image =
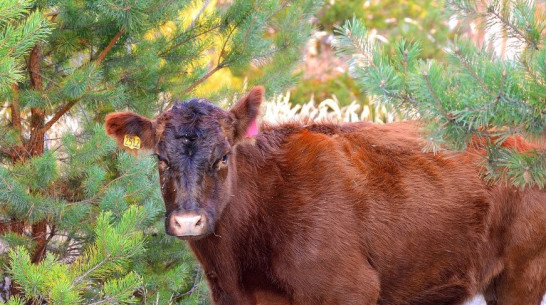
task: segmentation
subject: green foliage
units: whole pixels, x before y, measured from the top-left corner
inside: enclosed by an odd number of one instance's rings
[[[8,305],[23,305],[27,303],[22,299],[18,297],[13,297],[9,299],[7,303],[4,304]]]
[[[99,215],[94,231],[94,241],[75,262],[69,265],[58,261],[50,254],[39,264],[32,264],[28,251],[24,248],[18,247],[9,252],[12,273],[17,286],[25,292],[25,298],[37,301],[44,301],[51,304],[104,303],[114,304],[134,303],[138,300],[132,295],[142,284],[142,277],[133,272],[129,271],[132,259],[141,255],[144,251],[144,238],[142,232],[142,225],[149,216],[144,208],[133,206],[125,211],[119,221],[114,221],[110,212],[104,212]]]
[[[156,159],[145,155],[136,157],[117,150],[117,145],[104,133],[104,116],[111,111],[131,110],[150,117],[165,109],[177,99],[186,99],[195,95],[213,96],[219,92],[232,97],[241,87],[219,87],[213,77],[222,73],[247,79],[249,84],[264,83],[271,95],[293,83],[292,71],[300,56],[300,50],[310,31],[309,19],[319,4],[318,0],[264,1],[237,0],[230,4],[218,4],[213,1],[178,1],[142,0],[118,1],[0,0],[0,99],[5,107],[0,109],[0,232],[6,232],[1,239],[12,250],[0,258],[20,291],[19,298],[9,302],[64,304],[91,303],[95,304],[158,303],[207,304],[208,295],[202,274],[191,254],[180,240],[164,235],[164,208],[158,183]]]
[[[367,28],[372,29],[392,43],[407,37],[419,42],[423,45],[423,49],[419,56],[423,58],[439,58],[443,57],[441,49],[448,39],[452,35],[446,23],[446,17],[443,9],[444,1],[427,0],[423,1],[413,1],[373,0],[365,1],[337,0],[325,5],[318,15],[319,21],[319,26],[330,32],[343,25],[345,21],[353,18],[364,24]],[[392,53],[394,44],[384,46]]]
[[[435,151],[446,148],[461,150],[475,144],[477,136],[488,153],[484,162],[485,174],[492,179],[505,178],[517,186],[526,187],[534,185],[545,187],[546,153],[543,142],[527,152],[519,152],[515,149],[506,149],[501,146],[510,136],[521,135],[529,139],[541,141],[546,127],[546,83],[543,75],[545,34],[537,36],[536,32],[544,33],[544,14],[531,14],[537,8],[524,1],[516,2],[513,11],[501,10],[507,3],[491,2],[484,12],[478,12],[476,2],[466,1],[450,1],[451,7],[463,9],[461,16],[480,15],[488,21],[489,31],[495,31],[494,25],[502,24],[509,37],[518,38],[518,44],[514,46],[521,50],[520,57],[500,59],[492,49],[478,48],[462,37],[455,39],[446,50],[446,60],[419,60],[422,48],[416,43],[399,42],[394,44],[395,53],[389,52],[387,48],[368,38],[369,31],[358,19],[337,28],[335,46],[339,55],[350,56],[348,61],[352,75],[363,90],[378,97],[382,102],[404,110],[408,116],[422,118],[427,124],[427,148]],[[494,37],[503,31],[496,31]]]
[[[0,0],[0,91],[6,91],[6,87],[23,79],[23,68],[22,70],[23,61],[22,56],[25,54],[38,42],[45,39],[50,32],[47,22],[42,13],[36,11],[29,13],[29,8],[33,7],[33,1],[29,0]]]

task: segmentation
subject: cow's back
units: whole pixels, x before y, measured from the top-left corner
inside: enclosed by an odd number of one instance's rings
[[[365,200],[357,201],[356,206],[368,211],[361,216],[363,242],[369,254],[369,259],[381,276],[381,302],[385,304],[454,304],[479,291],[480,285],[499,272],[502,266],[499,255],[500,244],[489,240],[489,223],[494,204],[490,199],[488,188],[479,177],[477,159],[467,154],[436,154],[422,152],[423,143],[412,124],[402,123],[382,126],[371,126],[358,133],[350,135],[355,139],[351,143],[370,141],[370,145],[359,152],[358,157],[368,172],[362,179],[361,190],[357,190]]]
[[[483,245],[487,238],[490,203],[486,187],[480,179],[471,157],[466,155],[437,155],[422,152],[422,143],[411,122],[387,125],[351,124],[340,126],[309,126],[290,135],[275,160],[279,166],[283,184],[276,187],[279,191],[271,204],[286,212],[279,215],[280,230],[287,230],[279,233],[288,244],[275,255],[284,259],[276,266],[282,278],[296,278],[300,276],[285,270],[301,270],[323,264],[325,273],[328,268],[344,270],[343,265],[365,264],[377,271],[381,285],[380,304],[450,304],[477,292],[480,282],[492,276],[502,268],[497,258],[498,248]],[[313,277],[317,282],[338,278],[332,274],[318,274]],[[313,291],[313,281],[306,282],[302,279],[308,292]]]

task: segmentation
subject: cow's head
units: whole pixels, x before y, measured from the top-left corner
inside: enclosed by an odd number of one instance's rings
[[[116,139],[119,145],[132,152],[142,149],[152,150],[157,155],[161,189],[166,208],[165,226],[167,234],[187,239],[198,239],[213,232],[216,221],[220,216],[230,198],[236,172],[234,158],[234,147],[245,138],[252,137],[258,133],[256,121],[264,92],[263,87],[254,87],[249,94],[240,100],[227,112],[200,98],[176,103],[170,110],[159,115],[154,121],[130,112],[122,112],[112,113],[107,116],[105,126],[107,134]]]

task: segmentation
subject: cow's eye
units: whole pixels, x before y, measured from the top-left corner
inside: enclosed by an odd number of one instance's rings
[[[213,168],[217,171],[227,167],[228,159],[228,154],[225,154],[213,164]]]

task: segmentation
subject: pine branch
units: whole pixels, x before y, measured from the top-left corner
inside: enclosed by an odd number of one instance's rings
[[[359,21],[355,18],[351,20],[353,21],[347,20],[343,26],[337,26],[334,32],[337,35],[332,44],[336,50],[336,54],[341,57],[350,56],[348,63],[350,66],[363,68],[364,67],[369,67],[378,68],[373,61],[374,55],[378,49],[370,38],[369,33],[364,24]]]
[[[40,132],[44,134],[67,112],[80,100],[74,100],[69,102],[59,109],[51,119],[46,123],[44,125]]]
[[[457,46],[453,51],[456,56],[456,57],[463,66],[478,83],[481,88],[490,95],[495,96],[495,93],[489,89],[489,88],[482,79],[482,78],[479,77],[471,66],[466,60],[463,56],[459,48]]]
[[[220,60],[225,53],[225,50],[227,46],[227,42],[228,42],[232,34],[233,34],[240,23],[238,23],[238,24],[231,28],[231,30],[225,40],[220,51],[218,62],[218,64],[212,69],[208,72],[187,88],[182,91],[182,94],[186,94],[190,92],[194,89],[199,85],[205,81],[211,76],[218,71],[228,65],[226,62],[220,62]],[[167,105],[166,107],[169,108],[171,107],[174,101],[170,101]]]
[[[4,148],[0,147],[0,155],[4,155],[10,158],[11,159],[15,158],[14,157],[14,154],[10,151]]]
[[[346,28],[345,33],[346,37],[350,39],[354,47],[358,50],[360,54],[366,58],[369,65],[373,67],[375,67],[372,56],[367,50],[365,50],[358,40],[352,33],[348,28]]]
[[[44,79],[49,82],[48,87],[45,88],[45,91],[47,91],[50,85],[55,85],[55,86],[60,88],[62,86],[54,80],[50,78],[39,72],[35,72],[37,71],[33,72],[42,79]]]
[[[539,47],[536,41],[533,41],[528,38],[525,34],[520,31],[521,30],[511,22],[495,11],[493,7],[489,7],[488,9],[488,13],[492,14],[494,17],[500,20],[502,24],[509,28],[513,33],[517,34],[516,36],[521,40],[526,42],[527,44],[532,46],[535,50],[539,50]]]
[[[94,196],[83,201],[81,201],[69,203],[66,205],[73,205],[86,203],[90,202],[91,203],[106,191],[112,185],[116,182],[124,178],[130,177],[136,174],[137,173],[132,174],[128,174],[126,173],[112,180],[101,189],[101,191],[97,192]]]
[[[110,304],[125,303],[129,303],[132,297],[134,297],[134,292],[138,287],[141,283],[140,277],[132,272],[120,279],[110,279],[104,284],[103,289],[105,293],[106,297],[104,299],[88,304],[89,305],[96,305],[106,303]]]
[[[118,297],[122,295],[127,291],[121,291],[116,295],[107,297],[107,298],[91,303],[87,304],[90,305],[97,305],[106,303],[110,304],[114,304],[118,302],[114,302],[118,299]]]
[[[182,94],[186,94],[190,92],[196,87],[202,83],[206,80],[216,72],[225,67],[224,66],[223,64],[218,64],[217,66],[212,69],[183,91]]]
[[[395,99],[400,101],[400,104],[404,105],[405,104],[409,104],[413,107],[416,108],[418,104],[418,101],[410,95],[406,93],[407,94],[401,95],[403,94],[394,94],[385,89],[385,85],[381,86],[382,90],[382,93],[389,98]]]
[[[475,7],[473,7],[468,3],[463,1],[459,1],[450,0],[446,1],[447,7],[452,11],[449,13],[455,13],[460,14],[467,17],[473,16],[477,16],[478,12]]]
[[[11,113],[13,126],[18,132],[19,139],[21,139],[21,135],[20,133],[22,128],[21,125],[21,119],[19,109],[19,89],[17,84],[12,84],[13,98],[11,105],[10,104],[11,109]]]
[[[176,1],[177,0],[170,0],[168,1],[163,1],[160,5],[156,6],[155,6],[146,13],[150,13],[149,14],[154,12],[158,10],[163,8],[164,7],[169,5]]]
[[[220,63],[222,56],[223,58],[225,54],[225,50],[228,42],[231,37],[231,36],[242,22],[242,20],[229,30],[230,31],[224,41],[221,49],[219,53],[218,62],[219,63]]]
[[[44,124],[43,128],[39,129],[41,134],[45,134],[58,120],[76,104],[80,100],[72,100],[59,109],[54,115],[48,122]],[[125,31],[122,29],[120,29],[105,48],[99,55],[95,62],[95,66],[98,67],[112,48],[121,37]]]
[[[125,255],[113,256],[108,252],[106,250],[105,255],[103,259],[77,278],[72,281],[73,285],[75,286],[82,281],[87,277],[93,272],[105,264],[109,262],[111,262],[124,257],[131,257],[135,255],[137,253],[138,249],[133,249],[133,252],[130,252]]]
[[[39,47],[39,42],[44,40],[50,32],[50,30],[47,26],[46,21],[41,13],[35,10],[25,21],[25,22],[20,29],[19,38],[17,44],[12,47],[13,52],[16,56],[20,56],[27,52],[32,46],[34,48]],[[39,53],[42,51],[38,49]]]
[[[100,64],[112,48],[117,42],[120,39],[124,32],[124,28],[120,29],[105,48],[99,55],[95,63],[96,66],[99,66]]]
[[[24,160],[31,157],[31,155],[27,148],[23,145],[18,145],[10,148],[9,149],[0,147],[0,153],[9,157],[11,161],[15,162],[20,160]]]
[[[2,22],[8,22],[13,18],[19,17],[23,14],[24,10],[31,6],[31,3],[28,1],[13,1],[9,2],[4,2],[2,6],[0,6],[0,15],[3,19],[0,20]]]
[[[444,117],[448,119],[448,121],[452,121],[452,116],[450,116],[443,106],[441,101],[438,97],[430,81],[430,77],[429,79],[428,74],[427,72],[423,73],[423,77],[426,83],[427,87],[427,88],[433,99],[437,105],[438,109],[441,111],[444,116]]]
[[[164,56],[173,50],[188,42],[193,40],[201,36],[211,32],[219,28],[220,28],[220,24],[210,28],[204,31],[199,33],[192,36],[190,36],[183,40],[179,42],[178,42],[170,47],[159,53],[158,56]]]
[[[243,48],[241,52],[242,53],[244,54],[248,45],[248,39],[250,35],[251,31],[251,30],[257,19],[256,17],[253,17],[249,26],[247,27],[247,31],[244,38],[243,43]],[[221,54],[223,53],[222,51]],[[223,52],[223,49],[222,50]]]
[[[253,60],[258,61],[258,62],[261,60],[266,60],[276,53],[286,50],[292,46],[292,44],[288,43],[284,43],[286,44],[283,44],[278,47],[270,48],[272,49],[268,50],[264,53],[258,54],[255,56],[253,56]]]
[[[499,86],[499,91],[495,100],[497,102],[501,99],[504,94],[504,86],[507,74],[505,69],[501,76],[501,78]]]
[[[211,0],[205,0],[201,8],[197,14],[192,21],[189,27],[188,26],[188,30],[191,30],[195,25],[197,21],[204,12],[208,5],[209,5],[210,1]]]
[[[74,278],[73,285],[75,286],[80,282],[83,280],[90,274],[94,271],[96,270],[109,261],[110,261],[110,255],[109,253],[105,253],[105,257],[101,261],[96,264],[91,268],[81,275],[75,279]]]
[[[171,297],[172,300],[178,300],[184,297],[188,296],[192,294],[199,288],[199,284],[200,274],[201,270],[199,266],[197,266],[194,271],[195,273],[192,285],[186,292],[177,294],[172,296]]]
[[[273,12],[266,18],[266,20],[270,20],[274,17],[281,11],[287,7],[292,1],[288,0],[283,2],[282,2],[278,9]]]

